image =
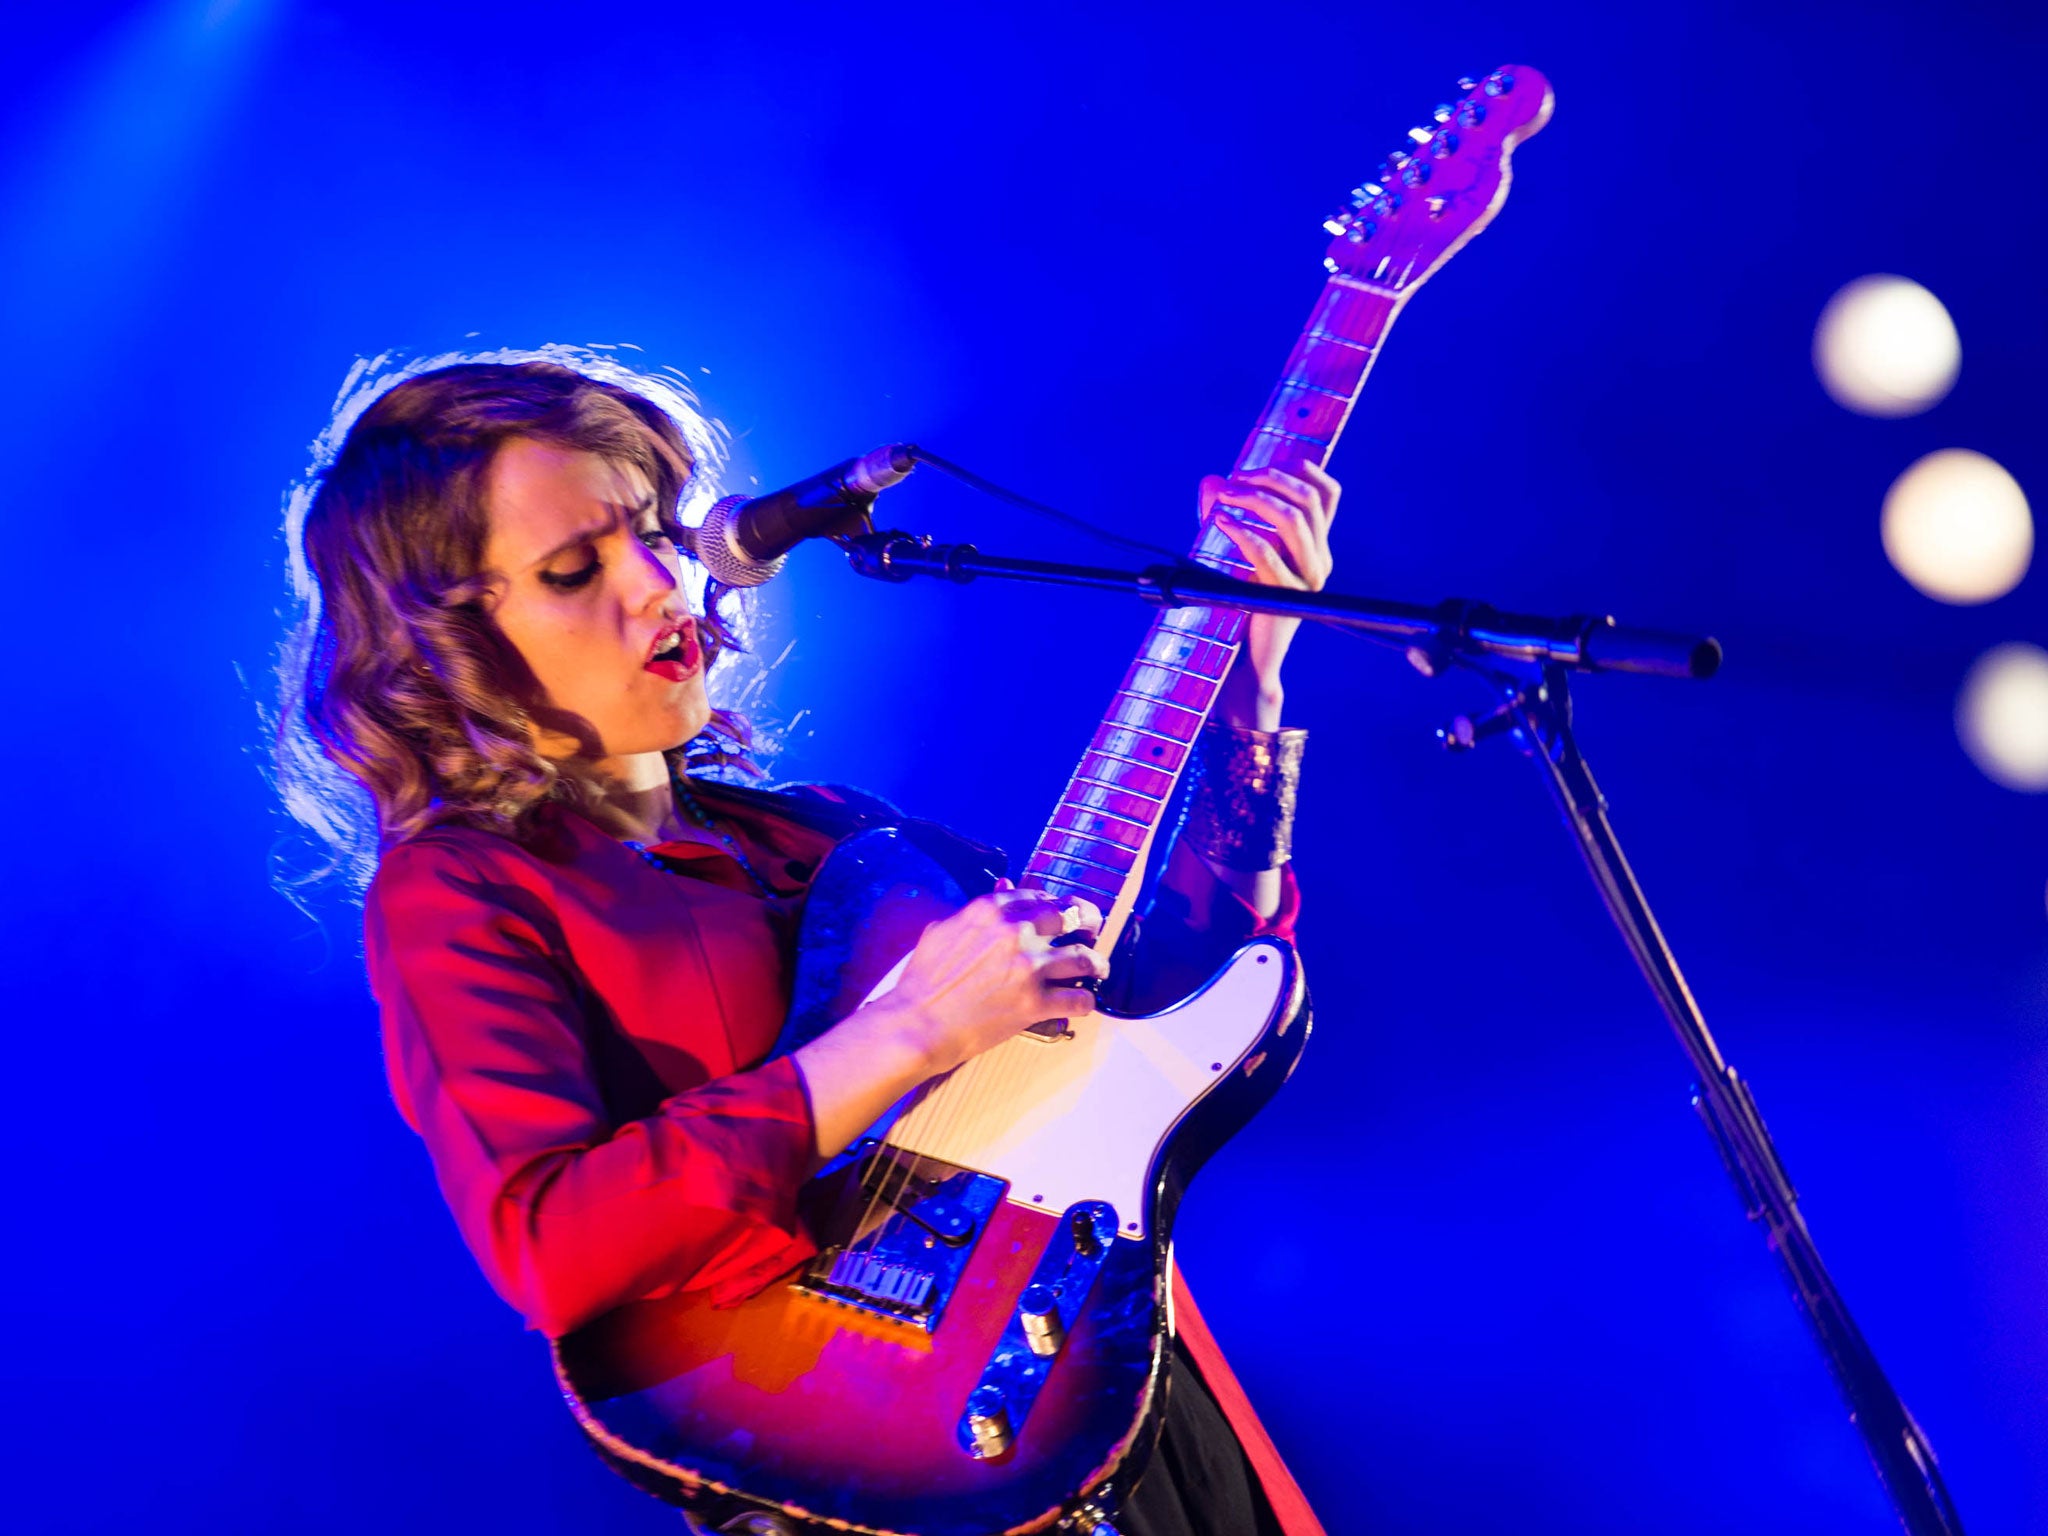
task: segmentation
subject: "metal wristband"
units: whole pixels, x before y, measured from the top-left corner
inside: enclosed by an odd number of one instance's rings
[[[1194,773],[1184,834],[1195,849],[1228,869],[1250,873],[1274,869],[1289,861],[1306,729],[1294,728],[1265,732],[1213,722],[1205,726],[1195,742]]]

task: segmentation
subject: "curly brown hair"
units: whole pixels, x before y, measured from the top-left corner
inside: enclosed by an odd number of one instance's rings
[[[536,750],[521,698],[525,666],[485,612],[482,560],[489,527],[482,489],[494,454],[513,437],[592,452],[644,473],[671,528],[696,462],[678,424],[661,406],[633,391],[550,361],[463,363],[413,375],[380,394],[350,426],[305,507],[300,555],[311,578],[305,622],[286,648],[276,758],[279,787],[291,812],[330,846],[334,858],[320,873],[342,870],[360,888],[380,851],[436,825],[457,821],[520,839],[542,801],[574,792],[572,783]],[[721,709],[705,733],[669,754],[676,766],[742,763],[751,738],[744,722]],[[734,637],[717,616],[717,587],[706,593],[706,666]],[[336,793],[333,767],[367,791],[371,817]]]

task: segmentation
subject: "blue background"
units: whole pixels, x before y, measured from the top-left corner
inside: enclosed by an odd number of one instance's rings
[[[2041,574],[1981,610],[1940,607],[1889,570],[1875,534],[1884,487],[1923,451],[1978,448],[2043,500],[2040,8],[1980,3],[1375,6],[1312,0],[1218,7],[406,4],[86,0],[11,23],[0,115],[0,427],[10,581],[9,1051],[2,1526],[31,1532],[655,1532],[676,1524],[592,1459],[554,1396],[541,1347],[483,1286],[386,1094],[350,906],[294,910],[267,883],[286,828],[265,786],[262,728],[283,594],[280,497],[359,353],[626,341],[694,376],[764,486],[889,440],[916,440],[1027,491],[1158,542],[1186,540],[1195,480],[1237,451],[1320,282],[1321,216],[1465,73],[1520,59],[1554,78],[1558,116],[1522,153],[1510,204],[1402,318],[1340,452],[1339,586],[1419,602],[1450,594],[1719,634],[1730,660],[1711,685],[1597,678],[1580,685],[1581,733],[1641,874],[1729,1056],[1752,1078],[1839,1284],[1938,1451],[1973,1533],[2048,1530],[2048,803],[1994,787],[1955,744],[1954,688],[1987,645],[2043,635]],[[1320,630],[1297,647],[1288,714],[1314,732],[1299,842],[1318,1036],[1294,1083],[1193,1188],[1180,1253],[1216,1331],[1332,1533],[1880,1533],[1890,1518],[1823,1367],[1686,1103],[1687,1069],[1602,913],[1532,769],[1507,749],[1447,761],[1430,729],[1482,695]],[[1019,850],[1029,844],[1145,622],[1116,599],[1015,589],[864,586],[818,547],[770,594],[788,775],[848,779]],[[1966,359],[1950,399],[1904,422],[1851,417],[1818,389],[1807,345],[1827,295],[1868,270],[1912,275],[1951,307]],[[1106,555],[925,473],[890,496],[893,520],[1011,553]]]

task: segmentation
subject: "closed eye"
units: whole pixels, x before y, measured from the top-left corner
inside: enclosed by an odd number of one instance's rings
[[[600,568],[600,563],[594,554],[588,563],[576,572],[560,573],[544,570],[538,572],[542,582],[559,590],[574,590],[585,586],[595,575]]]

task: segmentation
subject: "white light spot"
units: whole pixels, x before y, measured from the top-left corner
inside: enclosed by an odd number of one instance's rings
[[[1839,404],[1863,414],[1885,417],[1909,416],[1926,410],[1944,398],[1955,382],[1960,362],[1959,338],[1947,310],[1929,290],[1901,276],[1875,275],[1858,278],[1840,289],[1825,306],[1814,333],[1814,365],[1824,387]]]
[[[2030,644],[2015,642],[1997,646],[1980,657],[1966,676],[1958,700],[1956,720],[1958,734],[1967,753],[1990,778],[2011,789],[2026,791],[2048,791],[2048,652]]]
[[[1998,462],[1968,449],[1945,449],[1923,456],[1897,478],[1884,498],[1880,534],[1890,562],[1913,585],[1928,596],[1956,605],[1988,602],[2010,591],[2028,570],[2034,539],[2029,507],[2020,486]]]

